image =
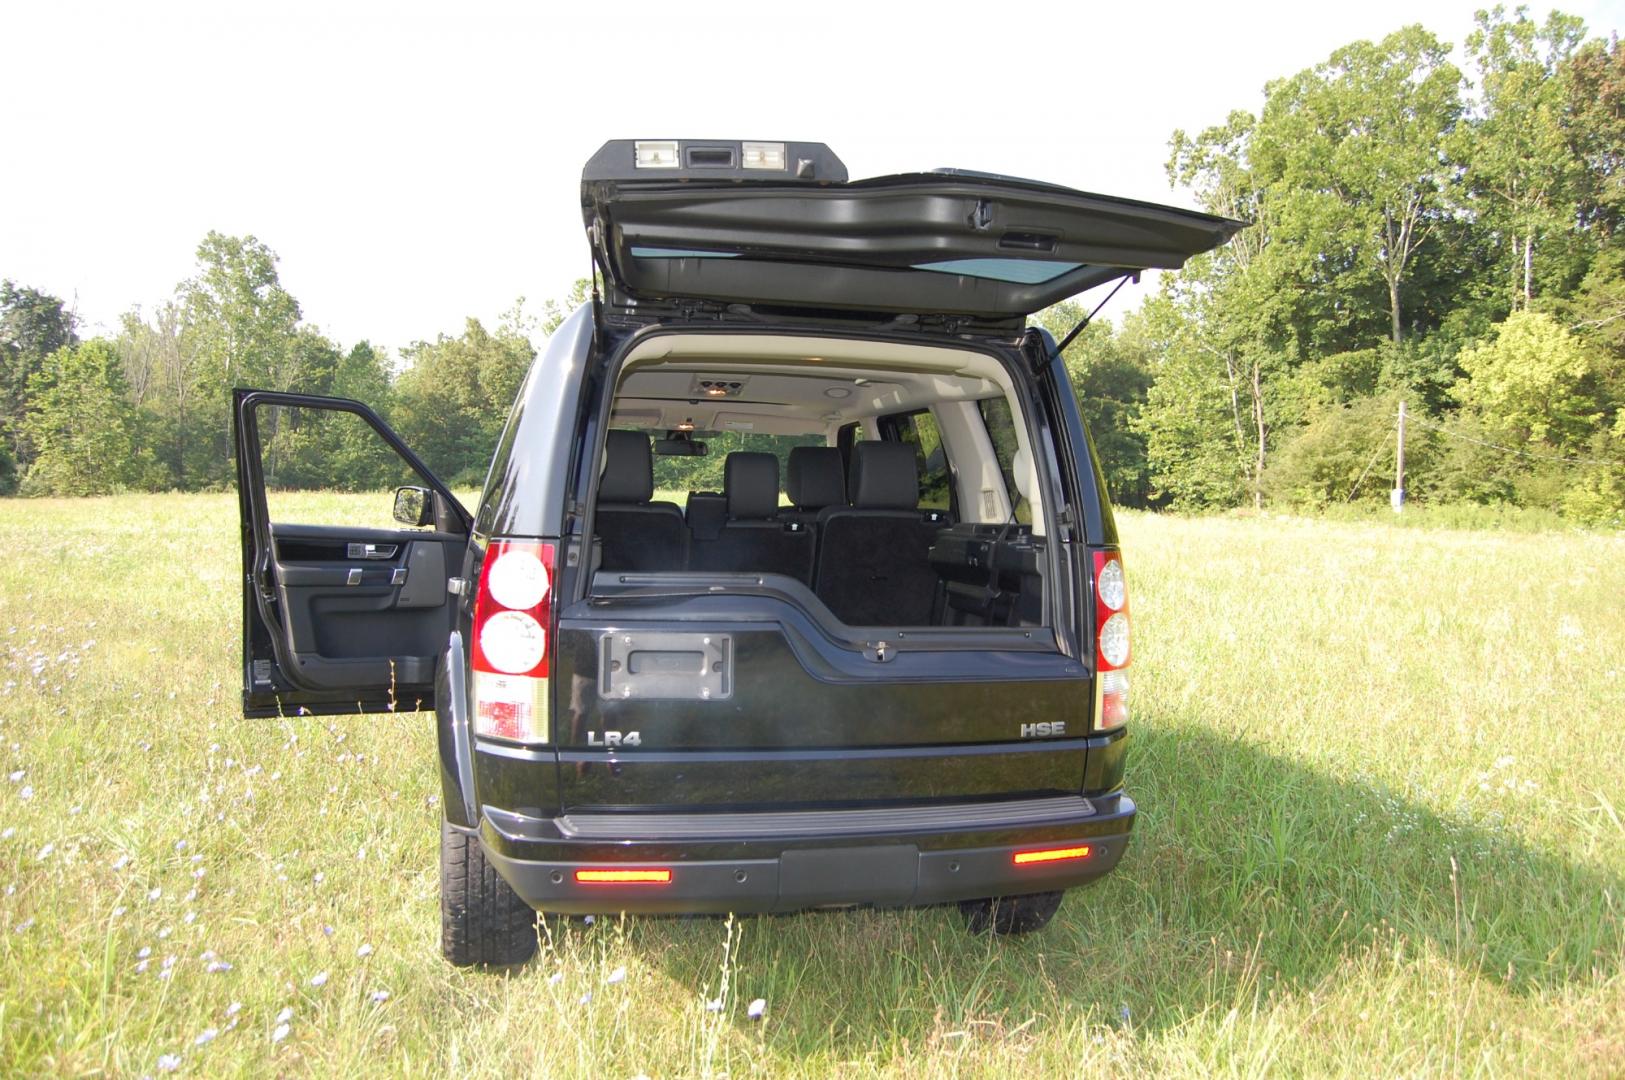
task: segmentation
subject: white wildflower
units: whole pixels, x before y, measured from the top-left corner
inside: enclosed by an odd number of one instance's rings
[[[384,989],[373,990],[368,999],[375,1004],[381,1004],[387,1001],[391,996],[389,991]]]
[[[356,954],[358,958],[364,958],[370,956],[374,950],[372,945],[368,943],[363,943],[357,950]]]
[[[199,1034],[194,1041],[194,1046],[202,1046],[214,1040],[219,1034],[219,1030],[213,1027],[209,1027]]]
[[[318,988],[326,984],[330,975],[326,970],[318,973],[310,979],[310,986]]]
[[[627,973],[625,966],[618,966],[607,976],[606,983],[611,985],[621,983],[625,978]]]
[[[157,1060],[156,1066],[159,1072],[173,1072],[177,1070],[181,1063],[181,1059],[180,1055],[174,1054],[163,1054]]]
[[[294,1009],[291,1007],[286,1007],[277,1014],[276,1023],[282,1024],[291,1021],[294,1015]]]
[[[289,1034],[291,1029],[288,1023],[280,1023],[273,1032],[271,1038],[273,1043],[279,1043],[285,1039]]]
[[[747,1016],[752,1020],[760,1020],[765,1013],[766,1003],[764,998],[758,998],[751,1001],[747,1008]]]

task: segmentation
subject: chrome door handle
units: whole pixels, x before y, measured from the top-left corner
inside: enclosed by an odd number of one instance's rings
[[[353,559],[384,560],[392,558],[397,554],[398,545],[351,542],[347,544],[347,558]]]

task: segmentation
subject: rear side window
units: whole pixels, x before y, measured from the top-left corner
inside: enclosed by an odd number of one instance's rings
[[[1028,499],[1020,491],[1016,483],[1014,461],[1019,446],[1014,418],[1008,401],[1003,396],[978,401],[979,411],[991,442],[1014,514],[1015,521],[1020,524],[1031,524],[1031,507]]]
[[[914,446],[919,470],[920,496],[919,506],[923,509],[953,510],[953,485],[947,457],[934,415],[928,409],[887,417],[894,436],[897,440]]]

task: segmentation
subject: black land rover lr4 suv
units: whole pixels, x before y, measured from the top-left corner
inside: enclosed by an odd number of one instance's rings
[[[244,576],[244,715],[347,714],[435,707],[443,794],[441,857],[444,954],[455,964],[521,963],[537,948],[535,913],[751,913],[831,906],[960,903],[973,928],[1017,932],[1043,927],[1067,890],[1108,873],[1125,849],[1136,807],[1122,789],[1129,682],[1128,607],[1122,559],[1100,467],[1053,340],[1025,317],[1072,294],[1152,268],[1174,268],[1229,239],[1240,222],[1008,177],[950,170],[852,181],[827,146],[789,142],[654,140],[608,142],[584,169],[581,204],[596,271],[595,297],[555,331],[520,387],[473,515],[364,403],[243,388],[234,397]],[[275,521],[274,425],[334,410],[375,431],[401,460],[389,529]]]

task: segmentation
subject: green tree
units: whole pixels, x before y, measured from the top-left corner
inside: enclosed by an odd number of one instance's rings
[[[208,451],[214,425],[209,413],[210,405],[194,337],[184,333],[182,311],[175,302],[160,304],[149,323],[138,309],[124,315],[117,344],[131,401],[145,419],[147,427],[153,432],[152,449],[164,472],[159,486],[187,489],[199,486],[198,477],[215,471],[203,457]],[[219,408],[218,396],[211,403]]]
[[[519,386],[536,354],[527,336],[512,322],[505,323],[493,334],[477,319],[468,318],[463,334],[454,338],[443,334],[432,342],[418,342],[402,351],[405,366],[392,391],[392,424],[438,474],[454,483],[477,483],[484,475],[494,446],[511,409]]]
[[[1388,335],[1395,344],[1403,340],[1407,319],[1407,292],[1423,247],[1446,212],[1446,192],[1455,168],[1443,150],[1462,110],[1460,72],[1448,61],[1449,47],[1419,25],[1393,32],[1378,43],[1360,41],[1336,50],[1324,64],[1267,86],[1267,101],[1248,150],[1274,210],[1274,237],[1307,257],[1328,259],[1331,266],[1374,275],[1383,287],[1388,309]]]
[[[21,422],[27,410],[30,381],[52,354],[77,342],[75,317],[59,298],[8,280],[0,280],[0,495],[13,491],[19,471],[26,469],[34,456]]]
[[[1559,449],[1583,445],[1597,429],[1602,414],[1594,394],[1586,392],[1593,365],[1582,342],[1546,313],[1519,311],[1497,327],[1491,340],[1462,352],[1459,361],[1467,376],[1456,391],[1463,404],[1475,411],[1489,430],[1517,444],[1538,444]]]
[[[1305,423],[1285,442],[1271,464],[1266,483],[1272,499],[1313,510],[1350,502],[1387,502],[1396,455],[1395,421],[1400,394],[1387,393],[1340,403],[1325,403],[1312,409]],[[1420,478],[1432,477],[1437,438],[1427,429],[1413,430],[1407,437],[1407,462],[1410,475]],[[1421,484],[1409,483],[1412,498],[1425,494]]]
[[[1478,71],[1481,100],[1479,114],[1459,129],[1455,154],[1465,167],[1465,179],[1486,228],[1494,229],[1505,252],[1513,307],[1529,307],[1537,279],[1537,252],[1568,235],[1574,227],[1584,161],[1574,153],[1565,119],[1569,101],[1563,71],[1584,37],[1584,23],[1578,18],[1552,11],[1543,25],[1533,22],[1521,6],[1510,19],[1500,5],[1476,14],[1476,29],[1467,37],[1466,48]]]
[[[149,483],[154,467],[151,455],[141,444],[139,419],[129,399],[119,355],[111,343],[98,339],[75,346],[65,346],[52,353],[29,381],[29,409],[21,424],[37,453],[22,480],[23,493],[46,495],[99,495]]]
[[[543,337],[549,337],[566,318],[577,309],[590,301],[592,294],[592,280],[585,278],[575,279],[565,298],[561,301],[549,300],[545,303],[539,328]]]
[[[1122,506],[1148,507],[1154,499],[1145,435],[1137,425],[1151,382],[1149,350],[1141,338],[1133,334],[1116,333],[1109,321],[1092,322],[1067,348],[1062,357],[1080,409],[1095,442],[1112,500]],[[1086,316],[1087,308],[1075,301],[1066,301],[1037,313],[1032,319],[1059,341]]]
[[[180,463],[180,481],[188,486],[224,484],[230,476],[229,410],[221,407],[233,386],[250,386],[279,390],[292,388],[302,367],[309,367],[311,342],[298,337],[299,305],[278,281],[276,253],[253,236],[234,237],[211,231],[197,248],[198,273],[177,288],[183,354],[188,357],[189,395],[202,404],[202,423],[189,413],[184,459]]]
[[[1235,358],[1206,338],[1208,331],[1195,307],[1203,294],[1184,291],[1181,282],[1171,281],[1161,295],[1147,299],[1136,319],[1152,356],[1152,382],[1133,429],[1145,439],[1152,498],[1169,501],[1176,510],[1199,510],[1231,507],[1240,502],[1248,487],[1249,462],[1256,460],[1242,412],[1242,392]]]
[[[1573,152],[1586,165],[1581,178],[1580,217],[1583,225],[1597,230],[1605,237],[1615,236],[1625,224],[1625,52],[1616,33],[1609,41],[1594,39],[1578,49],[1562,67],[1569,100],[1563,118]]]

